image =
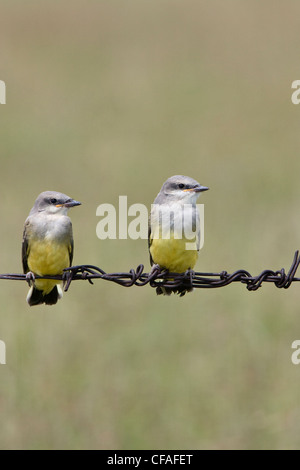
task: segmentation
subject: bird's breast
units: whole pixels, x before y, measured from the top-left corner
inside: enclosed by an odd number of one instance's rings
[[[150,252],[154,263],[158,264],[162,267],[167,269],[171,272],[177,272],[179,273],[184,272],[188,269],[193,269],[196,263],[198,256],[198,251],[195,249],[187,249],[192,240],[180,239],[171,238],[167,239],[159,238],[151,240]]]
[[[43,240],[35,240],[30,243],[30,247],[28,259],[28,266],[31,271],[39,275],[52,275],[61,274],[64,268],[70,267],[70,246],[65,243],[60,243],[51,239],[46,238]]]

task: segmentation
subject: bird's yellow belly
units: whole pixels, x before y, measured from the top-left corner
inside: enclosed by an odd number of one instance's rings
[[[52,241],[36,241],[31,244],[28,260],[28,266],[31,272],[37,275],[43,276],[44,275],[55,275],[62,274],[64,268],[68,268],[70,264],[69,251],[68,246],[64,244],[60,245]],[[57,284],[61,281],[49,280],[36,280],[35,284],[38,289],[42,290],[46,293],[50,292],[56,284]]]
[[[198,256],[198,250],[186,250],[186,242],[191,243],[191,240],[188,241],[184,239],[176,239],[172,238],[170,239],[153,239],[150,248],[150,252],[154,263],[158,264],[162,267],[167,269],[171,272],[177,272],[179,273],[184,272],[188,269],[193,269],[196,263]]]

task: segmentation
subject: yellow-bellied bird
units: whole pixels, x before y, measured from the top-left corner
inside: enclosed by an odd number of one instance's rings
[[[73,257],[73,243],[72,224],[70,219],[67,215],[68,209],[81,204],[81,203],[64,194],[53,191],[45,191],[38,196],[25,222],[22,247],[22,255],[23,269],[32,284],[27,296],[27,301],[30,306],[38,305],[44,303],[50,305],[55,304],[62,296],[61,281],[55,280],[49,280],[35,279],[35,275],[43,276],[48,275],[61,275],[64,269],[71,266]]]
[[[196,205],[196,202],[201,192],[208,190],[209,188],[201,185],[195,180],[189,177],[181,175],[176,175],[167,179],[163,185],[152,206],[151,211],[149,227],[149,243],[150,259],[151,265],[159,265],[159,267],[175,273],[183,273],[194,268],[197,261],[200,241],[200,225],[199,212]],[[171,295],[171,292],[176,292],[182,296],[191,289],[162,287],[157,287],[157,294]]]

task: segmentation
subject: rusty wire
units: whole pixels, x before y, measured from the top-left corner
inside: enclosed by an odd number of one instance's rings
[[[238,270],[231,274],[226,271],[218,273],[205,273],[189,271],[182,273],[172,273],[155,266],[150,273],[144,273],[144,265],[140,264],[136,270],[132,269],[128,272],[107,273],[97,266],[89,265],[78,265],[67,268],[62,275],[50,276],[35,276],[36,279],[47,279],[60,280],[64,282],[64,291],[68,290],[72,281],[79,280],[87,280],[92,284],[94,279],[100,279],[113,282],[125,287],[130,287],[134,285],[140,287],[148,284],[154,288],[159,288],[163,287],[185,289],[190,290],[193,288],[214,288],[223,287],[235,282],[239,282],[244,283],[249,291],[254,291],[261,287],[264,282],[273,283],[276,287],[288,289],[292,282],[300,281],[295,275],[300,263],[299,251],[297,250],[294,255],[292,263],[287,274],[283,268],[276,271],[266,269],[256,276],[252,276],[248,271],[242,269]],[[26,274],[0,274],[0,279],[31,281]]]

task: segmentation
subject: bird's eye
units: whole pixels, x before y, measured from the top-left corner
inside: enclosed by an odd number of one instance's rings
[[[50,201],[51,204],[56,204],[57,203],[57,199],[55,198],[51,198]]]
[[[182,189],[186,186],[182,183],[180,183],[179,185],[178,183],[178,188],[181,189]]]

